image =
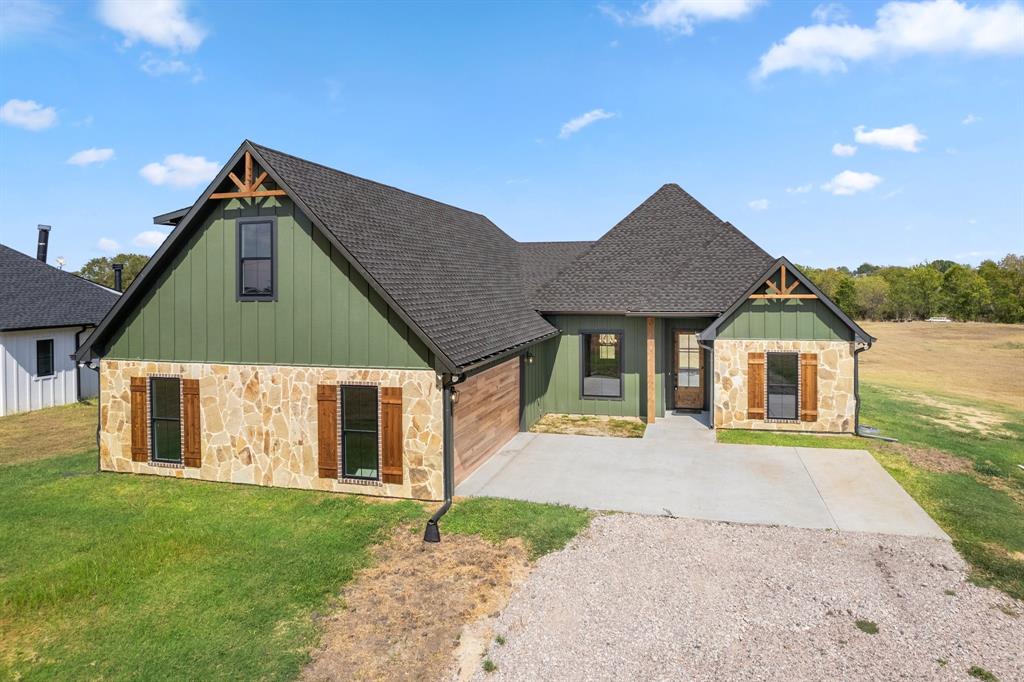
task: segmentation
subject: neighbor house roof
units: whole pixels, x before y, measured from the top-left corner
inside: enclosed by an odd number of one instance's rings
[[[562,242],[519,242],[520,265],[526,289],[529,295],[551,280],[562,271],[573,261],[595,243],[591,241],[566,241]]]
[[[70,326],[94,325],[100,322],[119,297],[116,292],[68,272],[62,271],[23,253],[0,244],[0,331]]]
[[[729,223],[721,220],[676,184],[665,184],[531,297],[534,307],[543,312],[584,312],[721,313],[773,262],[772,257]]]

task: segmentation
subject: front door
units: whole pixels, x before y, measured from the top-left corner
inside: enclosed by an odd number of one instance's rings
[[[703,371],[703,352],[697,341],[696,333],[692,331],[675,331],[674,336],[674,408],[700,410],[704,408]]]

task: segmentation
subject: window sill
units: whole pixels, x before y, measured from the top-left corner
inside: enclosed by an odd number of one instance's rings
[[[383,482],[378,479],[372,479],[354,478],[340,477],[337,479],[339,483],[348,484],[370,486],[383,486]]]

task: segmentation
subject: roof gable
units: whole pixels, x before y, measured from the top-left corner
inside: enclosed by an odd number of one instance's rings
[[[55,268],[32,257],[0,244],[0,310],[0,330],[10,330],[68,326],[93,325],[98,324],[118,299],[119,293],[71,273]]]
[[[642,203],[550,282],[539,289],[533,297],[535,308],[547,312],[586,312],[718,313],[729,306],[754,277],[762,272],[773,260],[769,255],[729,223],[724,222],[676,184],[666,184]]]

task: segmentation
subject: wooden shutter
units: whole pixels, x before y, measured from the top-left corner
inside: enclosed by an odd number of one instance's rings
[[[326,385],[318,385],[317,390],[318,466],[319,477],[336,479],[338,475],[338,386],[331,384]]]
[[[148,430],[147,389],[148,383],[146,377],[131,377],[130,383],[131,435],[131,449],[132,461],[139,462],[148,462]]]
[[[748,390],[747,403],[747,418],[753,420],[761,420],[765,418],[765,352],[750,352],[748,357],[747,386]]]
[[[381,419],[382,467],[382,482],[387,483],[394,483],[401,484],[403,480],[403,451],[404,435],[402,425],[402,389],[398,387],[382,387],[381,392]]]
[[[200,414],[199,381],[195,379],[182,379],[181,383],[182,401],[182,424],[184,448],[184,467],[201,467],[201,433]]]
[[[817,421],[818,411],[818,388],[817,383],[818,355],[814,353],[801,353],[800,358],[800,421]]]

